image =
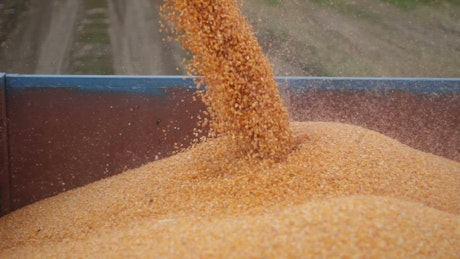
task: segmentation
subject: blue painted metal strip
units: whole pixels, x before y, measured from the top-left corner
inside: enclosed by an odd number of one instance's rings
[[[340,89],[355,90],[389,91],[400,90],[414,93],[425,94],[435,93],[439,94],[444,93],[460,93],[460,78],[367,78],[327,77],[277,77],[280,83],[287,81],[290,88],[312,88],[336,90]]]
[[[1,73],[0,71],[0,87],[5,87],[6,74],[5,73]]]
[[[164,89],[173,87],[186,88],[195,88],[193,81],[194,77],[182,76],[98,76],[58,75],[20,75],[6,74],[6,81],[7,87],[12,90],[17,89],[33,87],[71,87],[89,91],[118,92],[135,92],[157,94],[162,94]],[[460,78],[367,78],[345,77],[277,77],[277,80],[280,85],[286,85],[291,88],[302,89],[309,89],[313,88],[317,89],[334,90],[343,89],[354,90],[390,91],[399,90],[422,94],[460,93]]]
[[[0,87],[4,87],[5,85],[5,79],[6,75],[5,73],[1,73],[0,71]]]
[[[161,95],[164,89],[173,87],[186,88],[195,88],[194,82],[192,77],[169,76],[90,76],[68,75],[16,75],[6,74],[6,83],[9,90],[28,88],[56,88],[69,87],[87,91],[106,92],[128,92],[143,93]]]

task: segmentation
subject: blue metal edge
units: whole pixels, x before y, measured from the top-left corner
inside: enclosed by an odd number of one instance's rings
[[[460,93],[460,78],[398,78],[384,77],[380,78],[376,77],[276,77],[279,82],[288,81],[288,88],[307,89],[312,88],[328,90],[357,90],[378,91],[382,92],[399,90],[413,93],[424,94],[441,94]]]
[[[129,92],[162,95],[165,89],[173,87],[195,89],[194,77],[190,76],[149,76],[101,75],[34,75],[12,74],[3,74],[8,90],[27,88],[57,88],[66,87],[75,88],[88,91],[107,92]],[[354,90],[389,91],[399,90],[422,94],[437,94],[460,93],[460,78],[399,78],[355,77],[276,77],[277,82],[281,86],[297,89]]]
[[[0,87],[4,87],[5,85],[5,80],[6,74],[1,72],[0,73]]]
[[[28,88],[61,88],[65,87],[74,88],[87,91],[106,92],[123,92],[144,93],[158,95],[162,95],[165,88],[175,87],[195,89],[195,86],[192,77],[168,76],[112,76],[90,75],[30,75],[6,74],[6,83],[8,90]]]

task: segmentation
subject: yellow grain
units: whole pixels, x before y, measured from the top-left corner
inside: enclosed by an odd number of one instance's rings
[[[206,116],[212,120],[196,117],[213,128],[210,137],[192,148],[175,155],[30,205],[0,218],[0,258],[127,257],[219,258],[264,257],[291,257],[456,258],[460,257],[460,163],[413,149],[383,135],[357,126],[321,122],[287,123],[288,119],[266,60],[263,56],[251,31],[238,9],[235,1],[167,1],[163,11],[174,26],[169,31],[176,32],[186,48],[194,53],[189,72],[204,75],[203,82],[209,86],[201,95],[210,108]]]
[[[61,256],[77,253],[83,256],[98,255],[190,256],[204,256],[208,254],[224,256],[256,255],[277,257],[284,254],[299,255],[305,254],[330,256],[349,255],[368,255],[445,257],[457,256],[460,239],[459,219],[460,209],[460,163],[415,150],[378,133],[354,126],[335,123],[319,123],[294,123],[292,127],[298,146],[284,161],[277,164],[256,162],[233,155],[231,148],[226,151],[221,148],[223,139],[216,139],[199,145],[195,148],[176,155],[50,198],[9,214],[0,219],[0,257],[12,258],[22,254],[26,256]]]
[[[192,57],[187,67],[190,73],[203,76],[196,81],[199,87],[203,84],[207,85],[206,91],[200,91],[203,102],[208,106],[208,116],[212,119],[207,123],[201,125],[210,127],[210,137],[222,137],[231,136],[231,141],[240,148],[235,151],[241,156],[277,160],[283,159],[292,148],[291,137],[288,120],[288,115],[280,97],[270,64],[264,55],[251,28],[242,14],[236,1],[177,1],[167,0],[162,7],[162,15],[170,24],[169,31],[177,34],[177,40],[181,41],[184,48],[192,53]]]

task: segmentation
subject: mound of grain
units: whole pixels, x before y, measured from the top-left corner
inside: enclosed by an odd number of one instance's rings
[[[182,153],[36,203],[0,218],[0,257],[61,257],[77,255],[83,257],[129,257],[137,255],[148,257],[232,257],[255,256],[277,257],[286,256],[361,256],[411,257],[423,255],[429,257],[455,257],[459,255],[460,163],[412,149],[378,133],[354,126],[332,123],[293,123],[289,129],[287,114],[277,90],[268,61],[264,57],[251,29],[242,16],[234,0],[210,1],[167,1],[163,10],[185,48],[193,52],[190,69],[192,73],[204,75],[203,82],[209,86],[202,96],[209,109],[211,132],[216,136]]]
[[[218,138],[172,157],[151,163],[139,168],[36,203],[0,218],[0,258],[78,255],[87,256],[110,255],[178,256],[213,255],[229,256],[252,255],[310,255],[340,256],[378,255],[411,257],[416,255],[458,257],[460,242],[460,163],[415,150],[376,132],[350,125],[319,123],[292,123],[292,130],[298,146],[282,163],[256,162],[232,155],[231,148],[226,149]]]

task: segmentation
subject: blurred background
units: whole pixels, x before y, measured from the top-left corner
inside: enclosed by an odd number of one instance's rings
[[[242,2],[242,9],[248,20],[252,24],[260,43],[274,67],[275,74],[281,76],[344,76],[409,77],[460,77],[460,0],[247,0]],[[185,56],[179,44],[162,40],[168,35],[159,32],[159,9],[163,0],[0,0],[0,72],[38,74],[107,74],[130,75],[170,75],[185,74],[181,61]]]

